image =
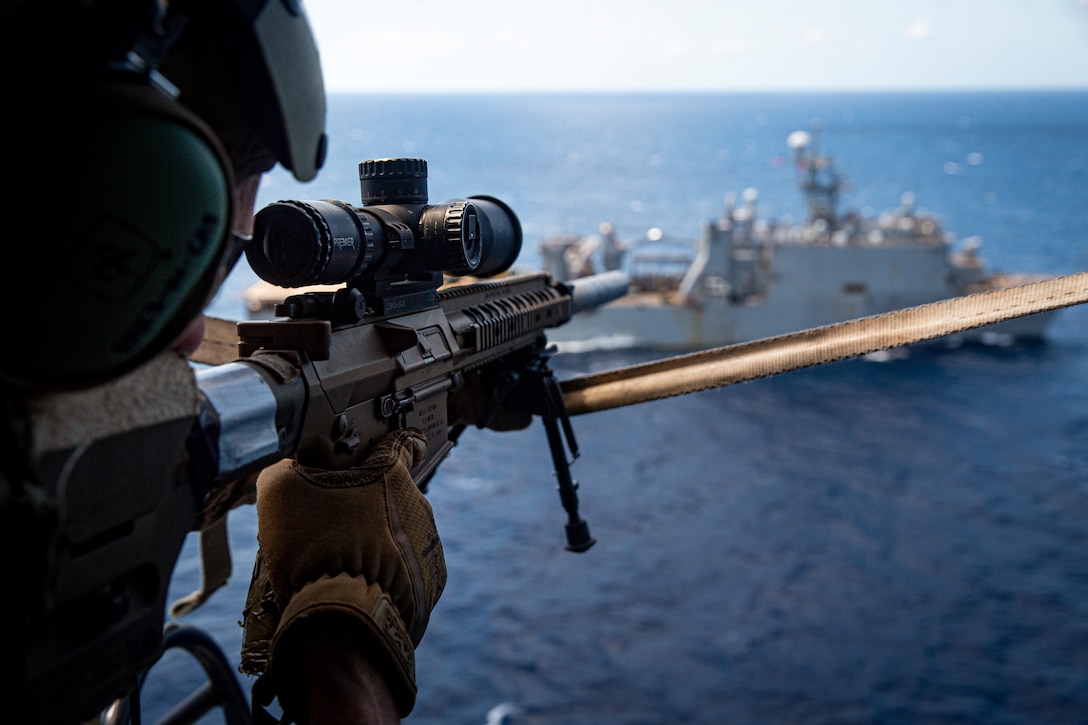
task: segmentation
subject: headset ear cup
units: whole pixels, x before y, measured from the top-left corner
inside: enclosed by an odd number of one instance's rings
[[[97,88],[76,110],[74,130],[54,136],[42,160],[54,177],[52,189],[74,178],[74,194],[34,197],[32,219],[41,225],[45,242],[31,249],[31,269],[48,283],[19,296],[19,352],[2,360],[5,377],[36,386],[67,387],[94,383],[124,373],[162,350],[183,331],[211,295],[230,230],[232,183],[230,165],[211,132],[194,116],[151,86],[127,81]],[[26,288],[33,278],[27,274],[12,281],[15,288]]]

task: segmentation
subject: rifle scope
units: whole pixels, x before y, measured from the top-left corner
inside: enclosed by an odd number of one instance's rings
[[[490,196],[476,196],[433,204],[427,204],[427,165],[424,159],[405,158],[363,161],[359,165],[362,206],[358,208],[340,200],[278,201],[263,208],[255,215],[253,239],[246,246],[247,259],[259,278],[287,289],[314,284],[340,284],[378,276],[385,278],[442,272],[456,275],[493,276],[508,270],[520,253],[523,236],[515,213],[503,202]]]

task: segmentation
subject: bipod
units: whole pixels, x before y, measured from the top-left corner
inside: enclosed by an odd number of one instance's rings
[[[571,476],[570,465],[579,457],[579,450],[560,386],[548,364],[548,360],[555,352],[554,348],[545,348],[541,346],[532,350],[502,371],[489,407],[490,414],[484,416],[483,427],[500,405],[534,414],[541,418],[546,432],[556,477],[561,502],[568,516],[565,528],[567,542],[566,549],[573,552],[585,552],[597,542],[589,532],[588,524],[578,513],[577,483]]]

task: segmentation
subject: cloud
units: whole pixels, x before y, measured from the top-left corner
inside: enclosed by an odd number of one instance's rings
[[[923,19],[919,19],[904,29],[903,36],[909,40],[920,40],[929,37],[933,32],[932,24],[927,20]]]

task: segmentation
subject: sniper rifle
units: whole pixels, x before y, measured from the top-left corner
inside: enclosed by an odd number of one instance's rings
[[[568,467],[579,452],[560,389],[550,367],[545,331],[567,322],[571,316],[623,296],[629,287],[625,274],[607,273],[564,284],[540,273],[503,276],[521,251],[522,232],[517,217],[508,206],[494,197],[479,196],[428,205],[426,163],[421,159],[386,159],[359,164],[363,206],[355,207],[339,201],[279,201],[256,214],[253,238],[245,252],[258,277],[282,287],[345,283],[340,289],[290,295],[274,310],[281,319],[237,323],[239,359],[197,373],[206,404],[202,429],[219,482],[290,455],[313,468],[344,469],[361,463],[376,440],[392,430],[413,427],[426,434],[427,453],[412,475],[422,490],[467,425],[504,429],[513,418],[541,417],[546,431],[562,503],[567,512],[567,549],[582,552],[595,543],[578,511],[576,488]],[[486,279],[443,286],[446,274]]]

